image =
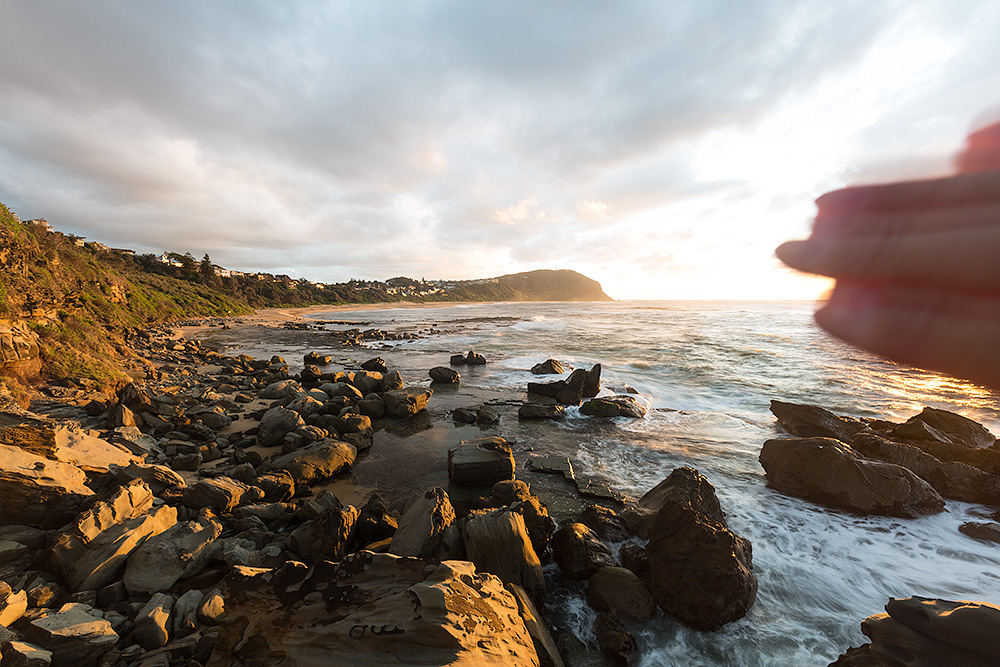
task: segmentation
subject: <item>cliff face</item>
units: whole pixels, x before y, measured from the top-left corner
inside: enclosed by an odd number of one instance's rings
[[[507,275],[469,285],[463,285],[452,291],[448,298],[456,300],[503,301],[567,301],[574,302],[597,301],[613,301],[610,297],[603,292],[600,283],[572,270],[538,270],[529,272]]]

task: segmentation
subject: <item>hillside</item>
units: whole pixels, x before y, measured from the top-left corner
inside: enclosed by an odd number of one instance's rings
[[[543,270],[470,281],[424,281],[401,277],[380,281],[353,281],[328,285],[281,275],[240,273],[214,266],[206,254],[199,265],[190,254],[136,255],[130,250],[113,249],[52,230],[45,221],[22,222],[0,203],[0,369],[23,380],[81,378],[112,384],[122,381],[129,363],[141,364],[141,360],[132,358],[128,338],[135,329],[186,318],[246,314],[259,307],[415,301],[610,301],[598,283],[576,272]]]

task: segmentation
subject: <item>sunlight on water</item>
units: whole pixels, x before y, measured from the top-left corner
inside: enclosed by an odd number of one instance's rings
[[[716,633],[699,633],[661,616],[637,628],[645,665],[826,665],[849,646],[864,642],[858,623],[867,615],[880,612],[890,595],[980,599],[1000,604],[1000,549],[957,533],[958,524],[986,516],[987,508],[949,501],[945,513],[917,520],[866,518],[827,510],[769,489],[757,459],[762,443],[776,434],[769,406],[772,399],[821,405],[837,413],[902,421],[928,406],[957,411],[1000,433],[998,395],[968,383],[900,366],[848,347],[824,335],[811,322],[811,303],[666,303],[618,302],[595,304],[485,304],[359,313],[374,326],[435,324],[453,333],[400,343],[399,348],[444,354],[474,349],[490,358],[492,363],[462,381],[482,386],[520,390],[537,379],[528,369],[550,356],[580,368],[601,362],[606,386],[638,388],[651,409],[646,419],[619,423],[615,429],[594,429],[576,410],[546,445],[575,458],[584,469],[613,479],[621,490],[638,497],[682,464],[697,467],[715,486],[732,528],[752,540],[760,596],[748,616]],[[566,593],[549,605],[586,636],[593,616],[578,594]],[[350,318],[352,314],[340,312],[330,319]]]

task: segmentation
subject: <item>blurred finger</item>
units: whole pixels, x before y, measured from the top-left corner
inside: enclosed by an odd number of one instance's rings
[[[880,285],[876,286],[848,282],[838,284],[827,303],[815,315],[817,323],[832,334],[852,344],[897,361],[971,380],[995,389],[1000,389],[1000,356],[996,352],[1000,334],[1000,297],[971,295],[943,290],[929,290]]]
[[[945,213],[938,209],[903,210],[879,212],[863,212],[852,214],[843,213],[835,214],[827,212],[817,215],[812,231],[813,236],[821,237],[844,236],[900,236],[905,234],[944,231],[992,226],[1000,226],[1000,199],[993,203],[963,206],[950,209]]]
[[[987,172],[964,174],[938,179],[887,184],[851,187],[824,194],[815,201],[820,215],[845,215],[936,208],[947,208],[959,206],[993,204],[1000,203],[1000,170]]]

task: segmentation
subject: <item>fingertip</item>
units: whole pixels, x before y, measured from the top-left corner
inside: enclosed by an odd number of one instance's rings
[[[786,242],[778,246],[775,250],[775,255],[784,263],[792,268],[800,270],[805,270],[808,265],[808,260],[809,252],[808,241],[795,240]]]

